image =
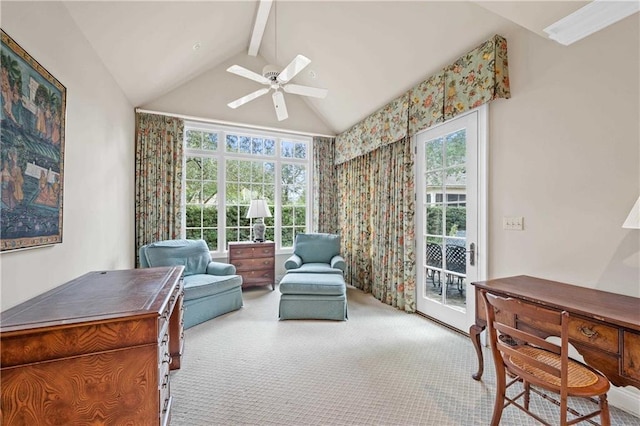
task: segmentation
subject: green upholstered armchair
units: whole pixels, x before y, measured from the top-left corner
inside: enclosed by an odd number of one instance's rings
[[[241,308],[243,304],[242,295],[242,277],[236,274],[236,270],[233,265],[212,261],[208,246],[204,240],[196,240],[181,239],[160,241],[141,247],[139,251],[141,267],[177,266],[181,265],[185,266],[183,279],[184,285],[184,327],[188,328],[218,316]]]
[[[304,233],[297,234],[294,243],[294,254],[285,261],[285,268],[288,273],[322,273],[343,274],[345,267],[345,263],[344,259],[340,254],[340,236],[335,234],[319,233]]]

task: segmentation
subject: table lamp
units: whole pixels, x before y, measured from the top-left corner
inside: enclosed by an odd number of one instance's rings
[[[622,227],[630,229],[640,229],[640,196],[632,208]]]
[[[266,227],[263,221],[263,217],[270,217],[272,216],[269,210],[266,200],[262,199],[256,200],[251,200],[250,206],[246,216],[246,218],[255,219],[253,227],[253,231],[254,235],[253,241],[258,242],[264,242],[264,236]]]

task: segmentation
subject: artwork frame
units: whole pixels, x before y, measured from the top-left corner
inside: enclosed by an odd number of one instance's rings
[[[0,29],[1,40],[0,93],[0,168],[2,186],[0,193],[0,253],[8,251],[45,246],[62,243],[63,219],[64,156],[66,113],[66,88],[51,74],[4,31]]]

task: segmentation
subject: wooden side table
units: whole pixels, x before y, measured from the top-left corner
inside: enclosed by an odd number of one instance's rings
[[[271,285],[273,291],[275,288],[275,242],[264,242],[260,243],[250,242],[228,242],[228,263],[233,264],[236,268],[236,273],[242,276],[243,280],[242,288],[264,285]]]

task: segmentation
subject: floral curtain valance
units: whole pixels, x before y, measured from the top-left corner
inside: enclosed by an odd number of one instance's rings
[[[398,141],[407,136],[407,123],[409,99],[408,93],[405,93],[345,132],[337,136],[335,143],[336,154],[335,163],[339,164],[372,151],[381,146]]]
[[[510,91],[507,61],[507,41],[502,37],[497,35],[462,57],[445,69],[444,74],[446,93],[444,108],[444,120],[450,119],[461,113],[465,112],[497,98],[510,98]]]
[[[340,164],[387,144],[415,134],[420,131],[497,98],[510,98],[506,39],[499,35],[495,35],[439,72],[428,78],[403,95],[354,126],[336,137],[336,164]]]
[[[409,116],[409,129],[410,135],[416,134],[420,130],[428,128],[436,124],[444,121],[444,90],[445,74],[444,71],[427,79],[411,90],[411,102]]]

